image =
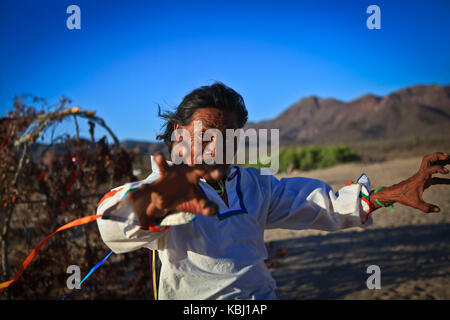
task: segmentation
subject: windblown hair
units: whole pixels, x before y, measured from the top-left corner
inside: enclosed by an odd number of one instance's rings
[[[200,108],[215,108],[232,112],[236,114],[239,128],[243,127],[247,121],[248,117],[248,113],[242,96],[232,89],[219,82],[217,82],[209,86],[203,86],[194,90],[184,97],[181,103],[174,112],[167,111],[162,114],[161,109],[158,105],[158,115],[165,120],[165,122],[162,127],[162,133],[157,136],[156,138],[163,141],[171,152],[172,142],[171,137],[174,130],[174,123],[184,126],[189,124],[195,111]]]

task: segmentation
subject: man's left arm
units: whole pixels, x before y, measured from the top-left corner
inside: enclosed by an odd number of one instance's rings
[[[283,178],[279,180],[272,176],[272,181],[268,198],[270,203],[265,220],[265,229],[278,228],[299,230],[306,229],[315,229],[327,231],[335,231],[347,228],[356,227],[364,227],[372,224],[369,207],[368,205],[363,205],[364,201],[363,194],[368,197],[370,189],[370,181],[367,176],[363,173],[356,183],[348,184],[335,192],[332,187],[323,181],[315,179],[301,177]]]
[[[334,231],[352,227],[364,227],[372,224],[371,213],[383,206],[389,206],[396,202],[419,209],[425,212],[439,212],[439,207],[424,202],[422,198],[423,191],[430,186],[436,184],[450,184],[450,179],[432,177],[432,174],[437,173],[447,174],[449,172],[444,166],[450,163],[449,155],[441,153],[435,153],[424,157],[419,170],[415,175],[395,185],[371,190],[370,181],[367,176],[362,175],[356,183],[351,183],[335,192],[325,182],[313,179],[303,178],[284,178],[279,181],[273,176],[270,199],[271,203],[266,220],[265,228],[304,229],[316,229],[330,231]]]
[[[424,202],[422,195],[425,190],[432,185],[443,184],[450,184],[450,179],[431,176],[437,173],[448,174],[449,170],[444,167],[450,163],[450,156],[441,152],[437,152],[424,157],[417,173],[405,180],[401,182],[388,187],[372,190],[369,197],[372,208],[372,212],[378,208],[392,205],[397,202],[398,203],[415,208],[427,213],[440,211],[440,207]]]

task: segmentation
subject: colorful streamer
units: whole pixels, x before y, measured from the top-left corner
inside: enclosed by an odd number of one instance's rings
[[[0,283],[0,291],[8,287],[20,277],[31,262],[34,258],[42,246],[54,235],[60,231],[68,229],[77,226],[89,223],[96,220],[102,216],[100,215],[93,215],[74,220],[59,228],[55,231],[49,235],[36,246],[27,257],[24,261],[13,279]]]

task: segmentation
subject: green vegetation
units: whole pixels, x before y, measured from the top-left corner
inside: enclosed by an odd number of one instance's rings
[[[336,146],[321,147],[313,146],[292,148],[286,147],[281,147],[279,153],[279,172],[289,171],[294,169],[307,170],[330,167],[342,163],[361,160],[361,157],[355,152],[347,146],[343,145]],[[254,165],[247,165],[254,167],[261,168],[266,166],[259,162]]]

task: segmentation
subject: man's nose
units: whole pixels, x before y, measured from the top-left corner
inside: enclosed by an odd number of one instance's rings
[[[217,145],[216,144],[216,140],[214,136],[213,136],[210,142],[207,143],[204,150],[207,155],[213,157],[215,157],[216,153],[216,149]]]

